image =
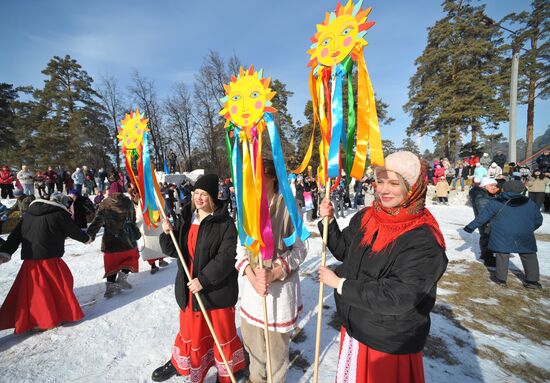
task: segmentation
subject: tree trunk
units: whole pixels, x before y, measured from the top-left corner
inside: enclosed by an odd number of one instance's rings
[[[526,154],[525,158],[529,158],[533,152],[534,119],[535,99],[535,90],[537,73],[536,72],[536,59],[533,54],[534,59],[530,66],[528,95],[527,110],[526,142]],[[537,34],[531,37],[531,50],[536,53],[537,50]]]

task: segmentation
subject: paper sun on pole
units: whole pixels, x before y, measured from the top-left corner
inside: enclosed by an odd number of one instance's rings
[[[160,208],[155,198],[155,193],[160,196],[160,189],[156,178],[155,171],[150,155],[148,144],[149,138],[149,130],[147,127],[148,120],[141,115],[139,109],[126,115],[122,122],[117,136],[123,154],[125,159],[126,168],[132,184],[139,195],[144,221],[147,227],[157,227],[161,218],[160,209],[164,208],[162,199]],[[134,169],[137,168],[137,177]]]

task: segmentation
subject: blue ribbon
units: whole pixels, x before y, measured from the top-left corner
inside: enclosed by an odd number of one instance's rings
[[[332,74],[331,120],[332,118],[331,137],[328,161],[328,178],[337,178],[340,174],[340,163],[339,159],[340,147],[340,143],[341,137],[345,147],[347,139],[345,134],[342,134],[343,126],[343,114],[342,87],[343,77],[345,72],[342,66],[338,64]]]
[[[290,217],[295,230],[293,232],[289,237],[282,239],[287,247],[294,245],[298,236],[303,241],[307,240],[311,234],[304,227],[301,217],[298,213],[296,202],[289,184],[284,159],[277,128],[273,120],[273,116],[269,113],[265,113],[264,115],[271,143],[272,149],[273,160],[278,180],[279,180],[279,190],[282,195]]]
[[[156,203],[155,194],[155,190],[152,175],[154,170],[151,164],[148,142],[149,133],[145,131],[143,138],[143,149],[142,153],[143,159],[144,188],[145,202],[144,206],[142,207],[142,211],[144,214],[148,207],[152,210],[160,210]]]
[[[239,135],[240,129],[235,126],[234,133],[235,140],[232,152],[232,161],[233,179],[235,182],[235,186],[234,184],[237,207],[237,224],[239,239],[242,245],[247,246],[251,246],[254,241],[244,230],[243,219],[244,213],[243,192],[242,194],[243,187],[242,164],[242,155],[239,146],[240,142]]]

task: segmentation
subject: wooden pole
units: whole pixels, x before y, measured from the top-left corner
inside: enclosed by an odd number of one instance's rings
[[[319,290],[318,313],[317,319],[316,340],[315,351],[314,374],[314,383],[318,383],[319,356],[320,358],[320,343],[322,320],[324,287],[324,283],[320,282],[319,285]],[[328,238],[328,234],[329,218],[328,216],[323,219],[323,242],[322,253],[321,266],[325,267],[326,261],[326,253]],[[328,199],[330,198],[331,181],[332,180],[328,179],[325,186],[325,198]]]
[[[211,333],[218,350],[223,360],[225,366],[232,382],[233,383],[237,383],[230,366],[224,354],[214,329],[211,321],[205,308],[201,298],[198,292],[193,294],[196,298],[208,327]],[[186,264],[176,238],[172,230],[171,229],[169,233],[177,252],[178,256],[188,280],[191,281],[192,277]],[[162,215],[163,219],[166,219],[166,215],[160,203],[159,198],[156,192],[155,193],[156,202]]]
[[[266,347],[266,358],[267,378],[267,382],[270,383],[272,382],[272,375],[271,356],[269,336],[268,322],[267,309],[267,303],[265,294],[262,298],[263,309],[264,325],[264,335]],[[262,270],[264,268],[262,254],[258,254],[259,260],[259,266]]]

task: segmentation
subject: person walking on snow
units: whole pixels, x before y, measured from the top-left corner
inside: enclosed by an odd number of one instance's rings
[[[108,197],[101,202],[94,219],[88,228],[87,233],[94,239],[100,228],[104,227],[104,233],[102,239],[101,249],[104,253],[104,264],[106,283],[105,297],[109,298],[120,293],[122,289],[131,289],[132,285],[127,281],[129,272],[137,273],[139,269],[139,255],[137,247],[137,241],[141,235],[136,225],[136,216],[133,203],[128,197],[121,193],[110,193]]]
[[[75,172],[72,173],[71,178],[73,180],[74,184],[74,188],[80,193],[82,193],[82,189],[84,182],[85,179],[84,174],[80,168],[76,168]]]
[[[26,165],[22,165],[22,166],[21,170],[17,173],[17,178],[19,181],[23,189],[23,193],[26,195],[34,195],[34,175],[32,172],[28,171],[28,169]]]
[[[91,239],[71,219],[68,209],[68,198],[60,193],[54,193],[49,200],[34,200],[24,215],[0,249],[0,262],[9,260],[21,243],[21,258],[23,262],[13,284],[0,309],[0,330],[14,328],[16,335],[36,328],[43,330],[53,328],[64,322],[72,322],[80,320],[84,315],[73,291],[73,277],[71,271],[62,259],[66,236],[83,243],[90,243]]]

